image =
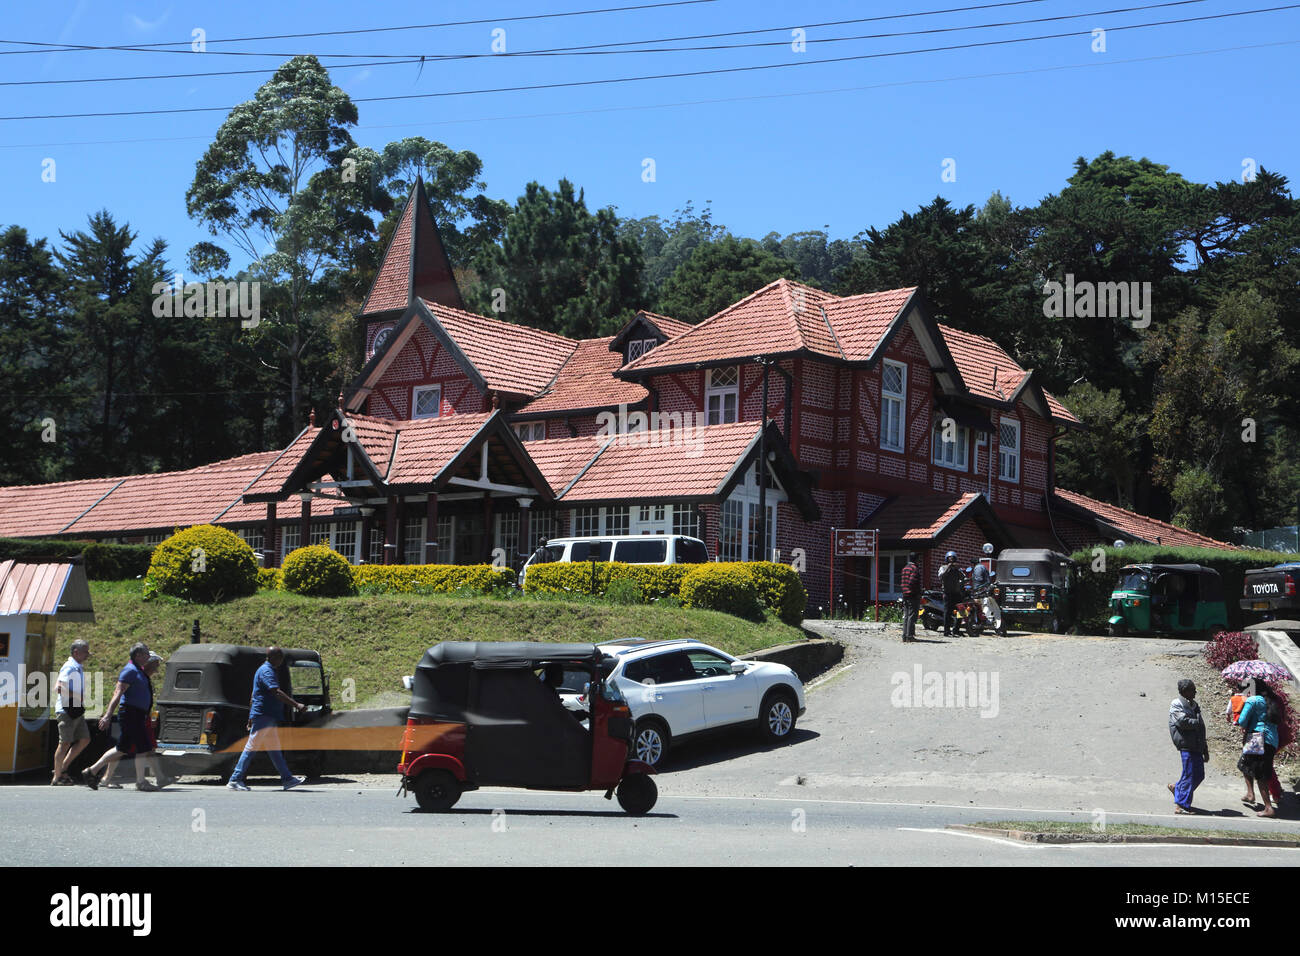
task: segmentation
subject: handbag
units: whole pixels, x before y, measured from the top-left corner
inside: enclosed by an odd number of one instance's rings
[[[1265,751],[1264,733],[1259,730],[1250,734],[1246,740],[1243,749],[1243,754],[1250,755],[1263,755]]]

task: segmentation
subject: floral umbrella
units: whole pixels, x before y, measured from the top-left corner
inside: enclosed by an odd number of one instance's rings
[[[1241,682],[1250,679],[1269,681],[1290,681],[1294,679],[1286,668],[1260,659],[1238,661],[1223,669],[1222,676],[1226,681]]]

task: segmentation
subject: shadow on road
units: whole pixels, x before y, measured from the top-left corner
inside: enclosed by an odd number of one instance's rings
[[[490,816],[499,811],[512,816],[565,817],[626,818],[630,815],[618,808],[605,811],[555,809],[468,808],[439,811],[425,811],[416,806],[406,812],[413,814],[437,816],[471,815]],[[677,814],[649,812],[639,818],[677,819]]]
[[[674,741],[670,750],[666,766],[658,772],[663,775],[724,762],[739,757],[754,753],[782,750],[815,740],[821,735],[796,726],[788,741],[782,744],[765,746],[743,737],[727,737],[723,736],[684,741],[679,744]]]

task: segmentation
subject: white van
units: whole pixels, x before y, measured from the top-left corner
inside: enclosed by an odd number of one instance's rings
[[[680,535],[643,534],[558,538],[551,539],[532,554],[518,575],[519,587],[523,587],[528,567],[535,564],[561,562],[613,561],[635,564],[705,563],[710,560],[706,544],[700,539]]]

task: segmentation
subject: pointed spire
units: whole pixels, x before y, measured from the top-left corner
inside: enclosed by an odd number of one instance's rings
[[[403,310],[417,297],[463,310],[464,304],[443,244],[432,216],[422,178],[419,177],[406,202],[374,281],[361,310],[361,316]]]

